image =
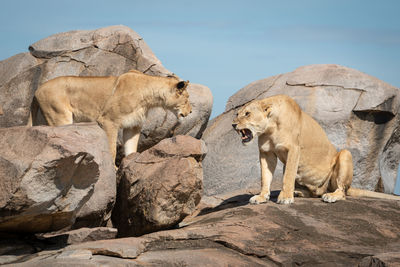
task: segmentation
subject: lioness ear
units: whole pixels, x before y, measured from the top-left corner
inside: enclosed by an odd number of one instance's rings
[[[268,116],[270,114],[271,110],[270,111],[271,105],[272,104],[261,103],[261,107],[264,113],[265,112],[266,112]]]
[[[187,87],[189,83],[189,81],[180,81],[179,83],[178,81],[177,88],[179,91],[182,91],[187,88]]]

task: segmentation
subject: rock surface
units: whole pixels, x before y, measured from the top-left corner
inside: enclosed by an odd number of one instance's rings
[[[393,132],[386,144],[383,150],[382,155],[379,162],[380,172],[382,179],[383,186],[388,191],[392,193],[394,191],[396,180],[398,170],[400,162],[400,126],[399,124]]]
[[[186,226],[179,229],[158,232],[135,238],[134,237],[83,243],[66,247],[59,250],[46,250],[19,261],[26,261],[18,264],[14,261],[13,266],[48,266],[72,264],[79,266],[114,265],[133,266],[282,266],[358,266],[397,266],[400,249],[400,202],[385,200],[359,199],[352,198],[332,204],[323,203],[320,199],[297,199],[293,205],[279,205],[273,202],[260,205],[247,205],[250,195],[243,191],[240,195],[223,196],[203,199],[200,213],[186,222]],[[276,201],[277,191],[273,195]],[[364,265],[371,262],[376,265]]]
[[[400,266],[400,254],[391,252],[393,253],[388,252],[390,253],[381,253],[373,256],[369,256],[363,259],[358,266],[361,267],[379,267],[383,266],[386,267],[391,267]]]
[[[0,62],[0,105],[4,114],[0,116],[0,127],[7,127],[23,125],[27,125],[33,94],[42,83],[59,76],[71,75],[76,76],[96,76],[119,75],[133,69],[152,75],[165,76],[173,73],[164,68],[148,46],[138,34],[126,26],[112,26],[95,30],[85,31],[73,31],[52,35],[33,44],[29,47],[30,53],[20,54]],[[187,134],[198,138],[205,128],[211,113],[213,99],[209,88],[202,85],[190,84],[188,88],[193,111],[189,116],[178,121],[172,113],[159,109],[152,112],[152,116],[147,120],[140,139],[139,150],[144,150],[159,142],[163,138],[172,136],[174,134]]]
[[[259,183],[260,171],[258,159],[257,141],[246,147],[242,146],[239,138],[232,128],[231,123],[238,109],[246,103],[254,99],[259,99],[278,94],[285,94],[293,97],[303,110],[317,120],[324,129],[332,143],[340,150],[345,148],[350,150],[353,156],[354,170],[353,187],[374,190],[382,176],[386,193],[392,193],[395,178],[392,167],[399,164],[400,158],[391,157],[391,164],[380,169],[379,162],[383,157],[383,150],[399,123],[400,90],[382,81],[353,69],[337,65],[312,65],[299,68],[292,72],[275,76],[251,83],[239,91],[228,100],[225,112],[210,122],[203,136],[209,150],[208,154],[204,162],[204,182],[205,194],[212,195],[253,186]],[[277,176],[281,175],[282,167],[275,172]]]
[[[113,223],[118,228],[119,236],[137,236],[146,233],[168,228],[177,224],[194,211],[196,206],[200,202],[202,191],[202,170],[201,161],[205,155],[206,149],[203,141],[195,139],[189,136],[178,136],[169,139],[165,139],[153,147],[140,154],[136,153],[131,155],[124,159],[118,175],[119,181],[117,199],[112,215]]]
[[[103,227],[88,228],[84,227],[79,229],[68,231],[60,233],[51,233],[39,234],[35,236],[40,240],[44,240],[45,242],[57,244],[64,246],[74,244],[92,241],[112,239],[116,238],[117,234],[117,229],[113,228]]]
[[[22,53],[14,56],[0,62],[0,105],[2,108],[3,113],[0,117],[0,127],[8,127],[26,125],[28,120],[32,100],[39,83],[42,72],[43,64],[42,60],[38,59],[27,53]]]
[[[36,127],[13,127],[0,129],[0,231],[13,232],[40,232],[53,231],[72,226],[79,210],[92,195],[95,184],[101,176],[114,181],[114,193],[111,200],[113,203],[115,195],[115,174],[108,150],[107,140],[104,132],[96,124],[84,124],[59,127],[40,126]],[[102,196],[109,199],[107,193]]]
[[[73,227],[75,229],[82,227],[98,227],[107,225],[111,218],[111,214],[116,198],[116,174],[111,155],[109,152],[108,144],[107,142],[107,147],[101,147],[102,151],[101,158],[99,156],[98,160],[104,162],[99,167],[100,174],[98,180],[94,186],[94,190],[92,195],[79,211]],[[94,140],[92,141],[96,142],[97,150],[101,145]]]

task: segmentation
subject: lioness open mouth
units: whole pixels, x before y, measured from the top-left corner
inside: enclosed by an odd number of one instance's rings
[[[250,130],[246,128],[245,129],[239,130],[238,131],[241,135],[242,142],[245,143],[249,142],[253,139],[253,135],[251,131],[252,130]]]

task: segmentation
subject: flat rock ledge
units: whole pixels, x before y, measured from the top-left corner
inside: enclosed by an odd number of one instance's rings
[[[274,191],[272,202],[259,205],[249,205],[248,200],[251,195],[247,192],[221,197],[205,197],[199,207],[198,214],[184,221],[185,227],[171,230],[158,232],[142,236],[90,242],[68,246],[59,250],[43,251],[13,262],[11,266],[52,266],[57,265],[94,266],[102,264],[132,266],[288,266],[398,266],[400,251],[400,201],[349,198],[334,204],[323,203],[320,199],[296,198],[295,203],[291,205],[279,205],[274,203],[278,192]],[[0,260],[7,256],[3,255]]]

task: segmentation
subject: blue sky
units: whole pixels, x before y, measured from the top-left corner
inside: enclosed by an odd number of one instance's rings
[[[172,1],[72,0],[45,0],[41,1],[1,0],[0,29],[1,38],[0,61],[21,52],[26,52],[29,44],[55,33],[80,29],[91,29],[122,24],[130,27],[142,36],[165,67],[191,82],[204,84],[212,90],[214,97],[213,117],[223,112],[227,98],[250,82],[274,75],[291,71],[300,66],[312,64],[333,63],[351,67],[374,76],[400,88],[400,1],[340,0],[330,1],[326,0],[238,1],[234,0]]]

